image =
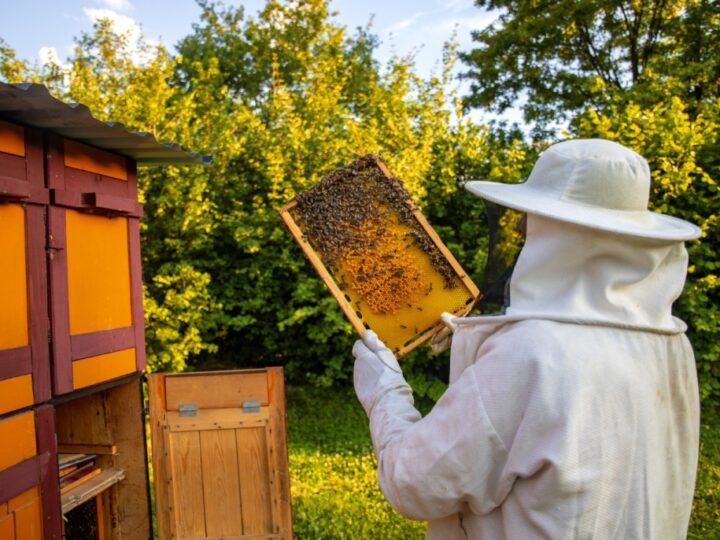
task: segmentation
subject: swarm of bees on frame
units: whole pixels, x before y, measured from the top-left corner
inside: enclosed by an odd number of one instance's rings
[[[339,279],[339,285],[342,290],[352,289],[366,306],[379,314],[392,314],[430,293],[433,285],[424,279],[417,261],[407,248],[414,245],[428,256],[433,266],[442,277],[443,286],[448,289],[456,288],[457,284],[454,270],[414,217],[415,208],[407,191],[397,177],[388,178],[378,166],[379,156],[369,154],[358,159],[347,166],[333,171],[314,186],[296,197],[298,217],[307,240],[320,255],[324,263]]]

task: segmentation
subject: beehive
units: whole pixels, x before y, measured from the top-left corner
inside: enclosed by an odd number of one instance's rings
[[[444,311],[462,315],[470,308],[479,291],[416,207],[399,179],[391,174],[379,156],[367,155],[342,168],[333,171],[313,187],[297,196],[280,210],[283,220],[336,299],[358,334],[370,327],[400,357],[430,337],[441,327],[440,314]]]

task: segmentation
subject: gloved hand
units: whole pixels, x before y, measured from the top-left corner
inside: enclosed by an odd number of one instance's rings
[[[400,367],[395,356],[378,337],[376,333],[371,330],[367,330],[363,333],[362,340],[357,340],[353,347],[352,352],[355,358],[354,371],[354,387],[359,400],[369,417],[374,406],[384,394],[399,387],[407,386]]]
[[[433,352],[437,354],[442,353],[450,347],[452,339],[452,335],[457,326],[453,323],[454,315],[447,312],[443,312],[440,317],[444,325],[446,326],[432,336],[431,341],[431,347]]]

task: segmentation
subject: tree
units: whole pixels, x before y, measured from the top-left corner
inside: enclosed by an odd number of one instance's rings
[[[720,23],[720,5],[710,0],[593,0],[546,2],[519,0],[475,0],[479,7],[500,12],[498,20],[486,29],[474,32],[473,37],[480,47],[461,55],[470,68],[465,75],[472,83],[467,104],[502,111],[521,102],[527,121],[538,122],[540,126],[552,121],[569,119],[589,106],[598,109],[609,105],[612,96],[642,89],[650,103],[667,92],[694,102],[720,95],[720,36],[716,29]]]

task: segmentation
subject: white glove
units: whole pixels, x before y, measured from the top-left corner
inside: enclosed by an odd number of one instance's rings
[[[354,345],[352,351],[355,358],[354,371],[354,387],[359,400],[369,417],[376,403],[388,392],[398,388],[407,386],[400,367],[395,356],[378,337],[372,330],[366,330],[362,336],[362,340],[358,340]]]
[[[456,317],[452,314],[447,312],[443,312],[440,317],[445,326],[445,327],[435,333],[431,339],[431,346],[433,353],[440,354],[450,347],[452,339],[452,335],[456,328],[456,324],[452,320]]]

